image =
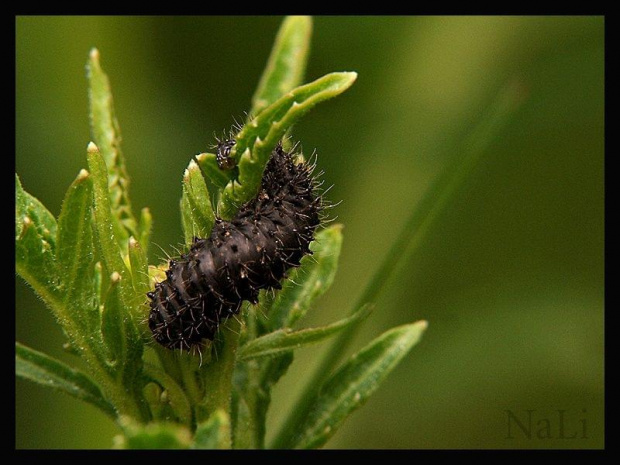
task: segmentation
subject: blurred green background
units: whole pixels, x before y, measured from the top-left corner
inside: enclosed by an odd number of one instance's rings
[[[385,291],[355,341],[354,350],[392,326],[424,318],[431,324],[425,336],[363,408],[353,414],[327,446],[335,448],[601,448],[604,444],[604,311],[604,17],[315,17],[307,81],[333,71],[358,71],[358,82],[342,96],[315,109],[293,131],[307,155],[316,149],[332,201],[344,201],[334,210],[344,228],[345,239],[336,282],[305,321],[307,325],[330,322],[346,314],[372,278],[404,222],[442,170],[460,159],[467,139],[505,84],[517,82],[525,102],[488,146],[483,160],[433,224],[416,254]],[[96,45],[111,82],[122,132],[134,209],[150,206],[154,219],[153,241],[169,252],[182,241],[179,207],[182,174],[192,155],[206,150],[217,134],[243,116],[268,56],[282,17],[30,17],[16,17],[16,170],[25,189],[37,197],[57,216],[67,187],[86,164],[86,146],[90,139],[85,65],[90,48]],[[16,380],[16,448],[109,448],[117,429],[102,413],[69,397]],[[51,315],[20,278],[16,278],[16,340],[70,362],[62,348],[63,336]],[[275,390],[268,426],[273,434],[325,347],[317,346],[299,352],[291,369]],[[533,437],[529,439],[513,425],[512,440],[508,435],[508,409],[525,422],[528,410],[533,410]],[[566,410],[565,435],[578,431],[576,439],[559,439],[558,410]],[[552,438],[537,437],[548,421]],[[151,264],[165,254],[152,246]]]

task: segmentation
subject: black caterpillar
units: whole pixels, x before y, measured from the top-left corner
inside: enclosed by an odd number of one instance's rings
[[[260,289],[281,289],[280,281],[287,277],[286,272],[293,267],[298,267],[303,256],[311,253],[308,246],[314,239],[314,232],[321,222],[322,199],[316,192],[318,185],[312,174],[314,167],[304,162],[299,163],[278,144],[272,153],[264,172],[259,193],[255,198],[242,205],[237,214],[230,222],[217,218],[209,238],[195,238],[190,250],[179,258],[170,261],[165,280],[155,285],[154,291],[148,293],[151,309],[148,322],[155,340],[169,349],[192,349],[200,345],[203,339],[213,340],[221,322],[239,312],[243,300],[257,304]],[[227,155],[232,145],[228,144],[221,149]]]

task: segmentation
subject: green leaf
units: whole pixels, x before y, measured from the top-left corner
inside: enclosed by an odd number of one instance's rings
[[[126,354],[127,350],[124,329],[124,318],[122,304],[119,292],[119,283],[121,279],[120,275],[115,271],[110,278],[110,287],[103,307],[101,329],[104,341],[109,353],[109,358],[114,366],[114,371],[117,372],[122,368],[126,358]]]
[[[343,239],[342,234],[342,225],[335,224],[317,233],[315,240],[311,244],[312,256],[305,256],[301,262],[301,266],[290,273],[290,279],[283,284],[283,288],[272,302],[269,308],[265,307],[261,308],[268,316],[268,325],[272,330],[284,327],[290,327],[298,320],[303,317],[314,301],[330,287],[335,277]]]
[[[96,240],[103,259],[104,264],[109,273],[119,272],[124,281],[123,286],[130,286],[132,281],[128,270],[122,257],[121,248],[116,238],[115,222],[111,210],[110,195],[108,189],[108,176],[105,162],[97,146],[92,142],[88,145],[87,154],[88,164],[92,176],[94,191],[94,208]],[[125,295],[130,296],[129,291]]]
[[[233,170],[224,170],[220,169],[217,163],[215,154],[209,153],[202,153],[195,156],[196,161],[209,181],[219,190],[224,189],[227,184],[233,179],[233,174],[237,171]]]
[[[93,343],[101,343],[100,328],[100,315],[95,296],[94,257],[95,252],[92,234],[92,214],[93,192],[92,182],[89,173],[83,169],[67,191],[58,221],[57,242],[57,259],[62,278],[63,298],[63,303],[73,324],[80,329],[81,335]]]
[[[509,85],[500,90],[495,99],[484,112],[478,124],[453,147],[453,151],[460,154],[459,159],[445,170],[430,186],[422,199],[413,209],[396,239],[353,308],[363,303],[376,301],[388,286],[391,280],[402,272],[403,267],[412,260],[431,231],[435,222],[441,215],[443,210],[452,200],[488,151],[489,147],[501,133],[501,129],[507,124],[523,102],[523,96],[519,86]],[[356,327],[351,327],[337,336],[305,386],[289,416],[282,426],[282,433],[285,434],[308,415],[308,401],[339,360],[343,352],[355,336]]]
[[[92,177],[94,192],[95,239],[106,270],[111,278],[110,289],[107,296],[102,317],[102,333],[110,356],[115,363],[111,367],[117,380],[130,392],[137,393],[138,387],[135,383],[141,372],[143,344],[133,318],[140,318],[136,292],[132,284],[132,277],[123,257],[115,231],[108,189],[108,175],[103,157],[95,144],[91,142],[88,147],[87,154],[88,163]],[[116,402],[122,402],[126,399],[116,398]],[[133,409],[134,404],[128,406]]]
[[[120,130],[115,114],[109,79],[100,66],[98,49],[91,49],[87,66],[87,76],[89,83],[90,120],[93,138],[104,158],[108,175],[112,213],[114,222],[114,228],[119,245],[124,248],[130,234],[138,238],[136,221],[132,212],[128,194],[129,178],[126,171],[124,158],[120,146],[121,139]]]
[[[16,352],[16,376],[29,380],[44,386],[50,387],[96,406],[115,420],[116,416],[114,408],[104,398],[99,387],[86,375],[42,353],[16,342],[15,346]]]
[[[308,16],[289,16],[283,22],[276,37],[272,51],[258,86],[252,99],[251,115],[257,115],[265,108],[270,105],[287,92],[301,83],[305,70],[308,57],[312,30],[312,18]]]
[[[239,206],[254,197],[258,191],[264,168],[276,144],[299,119],[318,104],[342,93],[352,85],[358,75],[354,72],[339,72],[326,75],[308,84],[295,88],[268,107],[246,124],[236,137],[236,144],[230,155],[237,161],[239,172],[238,180],[229,182],[222,193],[220,201],[220,212],[223,218],[229,218],[233,216]]]
[[[60,321],[75,349],[95,366],[104,366],[107,370],[106,351],[101,332],[101,317],[99,307],[99,287],[101,283],[95,264],[95,250],[92,231],[93,186],[90,174],[86,170],[82,170],[69,188],[65,196],[58,221],[57,236],[57,261],[61,276],[61,301],[56,313],[61,313]]]
[[[150,281],[148,273],[148,266],[147,257],[145,252],[138,241],[131,236],[128,243],[129,250],[129,261],[131,269],[131,275],[135,298],[133,304],[130,308],[135,326],[139,329],[144,340],[151,340],[151,333],[148,328],[146,317],[148,313],[148,307],[146,304],[146,293],[150,291]]]
[[[334,225],[318,233],[311,245],[314,254],[303,258],[301,267],[293,271],[274,301],[267,295],[261,296],[260,311],[268,315],[267,325],[274,328],[289,326],[302,317],[316,298],[327,290],[333,281],[342,242],[341,225]],[[237,406],[233,417],[235,447],[264,448],[265,421],[271,398],[271,388],[286,372],[293,359],[293,351],[289,348],[272,355],[270,358],[255,359],[250,359],[239,364],[235,374],[235,396],[232,403]],[[284,336],[285,344],[289,340]]]
[[[138,240],[142,247],[145,255],[148,253],[150,242],[150,236],[152,228],[152,216],[149,209],[146,207],[141,210],[139,226],[139,230],[140,234]]]
[[[15,237],[19,236],[21,230],[21,222],[24,216],[28,216],[35,225],[39,234],[49,245],[51,251],[55,253],[57,223],[55,218],[39,200],[25,191],[22,186],[17,174],[15,174],[16,215],[16,224]]]
[[[269,356],[273,356],[312,344],[320,342],[334,335],[340,331],[365,319],[370,313],[372,309],[372,305],[365,305],[349,317],[323,327],[310,328],[294,331],[289,328],[280,329],[258,338],[252,340],[240,348],[238,355],[238,360],[243,360],[260,357]]]
[[[276,447],[292,448],[319,448],[336,432],[348,415],[363,405],[393,369],[419,340],[427,325],[426,320],[414,323],[396,327],[384,333],[352,357],[326,381],[311,403],[310,413],[299,426],[282,443],[276,444]]]
[[[212,414],[206,422],[199,424],[196,430],[194,441],[190,448],[195,449],[225,449],[229,447],[230,441],[230,422],[228,414],[223,409],[218,409]]]
[[[16,271],[51,308],[58,308],[54,303],[60,298],[59,287],[60,281],[55,256],[57,226],[56,221],[49,211],[35,198],[23,190],[20,181],[16,174],[15,187],[15,207],[16,211],[15,226],[15,255]],[[56,316],[61,319],[61,314]]]
[[[125,418],[122,418],[121,425],[124,435],[117,438],[116,448],[135,449],[188,449],[191,443],[191,434],[187,427],[172,423],[159,422],[144,425],[136,423]]]
[[[132,283],[136,293],[143,296],[145,294],[150,290],[150,286],[148,272],[148,264],[146,254],[140,243],[131,236],[128,243],[129,251],[129,260],[131,268]]]
[[[194,237],[198,237],[203,238],[208,237],[215,221],[215,217],[212,208],[208,190],[200,169],[196,162],[192,160],[189,165],[184,174],[183,181],[183,192],[181,202],[181,211],[185,237],[186,245],[191,246]]]
[[[102,324],[101,329],[104,341],[108,350],[112,375],[116,380],[129,389],[137,388],[135,381],[140,377],[142,368],[142,355],[143,347],[141,339],[132,319],[128,313],[128,309],[121,300],[120,285],[123,278],[115,271],[110,278],[110,285],[102,313]]]

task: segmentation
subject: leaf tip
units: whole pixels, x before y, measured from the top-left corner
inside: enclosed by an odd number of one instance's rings
[[[349,71],[347,72],[342,72],[342,75],[347,86],[351,86],[357,79],[358,75],[358,73],[354,71]]]
[[[95,143],[91,141],[88,145],[87,147],[87,151],[90,155],[91,154],[99,152],[99,148],[98,147]]]
[[[206,158],[207,158],[209,154],[205,153],[201,153],[195,156],[196,160],[200,163],[204,162]]]
[[[121,278],[121,275],[117,272],[115,271],[111,274],[110,279],[113,285],[117,283],[120,282]]]
[[[185,173],[189,173],[191,171],[196,171],[200,169],[198,165],[195,160],[191,160],[189,164],[188,163],[188,167],[185,172]]]
[[[426,320],[421,320],[413,324],[422,331],[425,331],[428,327],[428,321]]]
[[[89,56],[92,61],[97,61],[99,60],[100,54],[99,50],[95,47],[94,47],[90,49]]]
[[[86,179],[89,177],[90,173],[85,169],[81,169],[79,173],[78,172],[77,180],[81,181]]]

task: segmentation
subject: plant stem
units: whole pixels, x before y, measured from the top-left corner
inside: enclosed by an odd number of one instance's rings
[[[480,161],[489,145],[493,142],[501,129],[520,104],[522,99],[520,86],[511,84],[502,89],[482,119],[462,143],[462,157],[454,164],[448,167],[430,187],[414,210],[362,295],[352,308],[353,312],[365,303],[375,303],[394,277],[399,275],[403,267],[407,265],[437,218]],[[302,420],[307,416],[313,396],[333,369],[357,333],[359,325],[353,325],[346,329],[335,339],[297,401],[273,442],[272,448],[283,448]]]
[[[148,423],[151,419],[150,411],[147,404],[139,399],[137,393],[129,392],[123,385],[115,385],[113,394],[110,393],[110,388],[106,389],[106,394],[110,395],[113,403],[118,412],[119,416],[126,416],[130,417],[136,421],[142,423]]]
[[[205,396],[196,413],[196,419],[198,424],[208,420],[209,416],[219,409],[227,414],[229,419],[231,415],[232,380],[241,327],[241,322],[232,316],[220,329],[221,340],[214,343],[217,351],[212,362],[205,366],[201,371],[205,389]],[[232,441],[228,440],[227,447],[231,447]]]

